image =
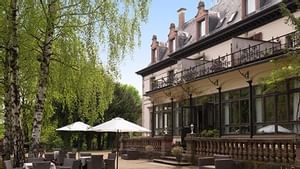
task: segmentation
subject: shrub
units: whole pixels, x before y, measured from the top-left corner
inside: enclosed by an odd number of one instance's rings
[[[145,146],[145,151],[148,152],[153,152],[154,151],[154,147],[152,145],[149,145]]]
[[[183,152],[183,148],[180,146],[176,146],[174,147],[173,147],[171,151],[172,155],[174,155],[176,158],[177,162],[179,162],[180,164]]]
[[[154,148],[152,145],[148,145],[146,146],[145,147],[146,155],[147,155],[149,160],[152,160],[153,156]]]
[[[219,137],[219,130],[215,129],[211,130],[203,130],[200,134],[201,137]]]

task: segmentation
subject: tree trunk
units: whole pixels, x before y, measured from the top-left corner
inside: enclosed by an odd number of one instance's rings
[[[3,159],[5,160],[9,160],[11,155],[13,151],[13,145],[12,126],[12,115],[10,103],[11,103],[10,98],[11,100],[10,93],[11,95],[10,88],[10,69],[9,64],[10,66],[9,59],[9,55],[7,50],[4,62],[4,71],[3,69],[4,75],[4,88],[5,92],[4,99],[4,124],[5,130],[3,142],[4,150]]]
[[[18,167],[22,166],[25,160],[24,143],[24,138],[21,121],[20,102],[20,98],[19,75],[19,68],[18,64],[19,56],[19,52],[17,28],[18,24],[17,22],[18,6],[17,8],[18,1],[16,0],[11,0],[11,10],[10,19],[9,19],[11,23],[11,32],[9,46],[8,51],[9,55],[10,77],[10,99],[10,109],[12,116],[12,126],[13,144],[14,166]]]
[[[49,70],[50,60],[52,53],[52,44],[54,33],[54,26],[57,8],[56,10],[56,4],[57,0],[51,0],[47,6],[48,6],[47,13],[48,16],[44,16],[47,18],[47,22],[45,34],[45,38],[43,42],[42,49],[42,54],[39,61],[40,61],[40,70],[38,84],[38,89],[36,97],[35,109],[33,122],[32,137],[32,145],[31,150],[35,152],[39,147],[42,124],[43,114],[46,95],[46,91],[48,82]],[[35,153],[35,157],[37,154]]]
[[[96,137],[97,139],[97,149],[100,150],[101,150],[102,138],[101,133],[97,133]]]

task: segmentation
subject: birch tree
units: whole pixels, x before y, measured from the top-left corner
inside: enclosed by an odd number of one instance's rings
[[[146,17],[148,12],[148,0],[116,1],[78,1],[40,0],[40,5],[43,11],[45,22],[44,26],[39,33],[40,36],[35,36],[38,41],[39,41],[41,54],[39,58],[40,63],[39,78],[37,90],[32,133],[32,149],[37,149],[39,144],[42,126],[44,106],[46,98],[47,89],[49,74],[49,69],[53,54],[53,48],[57,40],[60,39],[65,38],[64,44],[68,45],[69,39],[78,38],[84,41],[88,40],[87,47],[91,44],[97,44],[102,46],[107,52],[108,63],[110,72],[117,75],[117,71],[118,63],[124,58],[125,54],[131,51],[139,41],[140,33],[140,26],[141,22],[146,21]],[[100,57],[90,58],[90,60],[99,61]],[[94,53],[98,53],[97,49]],[[91,34],[93,38],[91,39]]]
[[[25,158],[24,147],[24,138],[21,121],[20,100],[19,72],[19,31],[18,33],[19,25],[19,0],[11,0],[10,2],[6,2],[10,5],[5,7],[2,3],[1,6],[2,12],[6,18],[1,18],[2,22],[7,24],[1,30],[4,34],[1,44],[3,45],[2,48],[6,50],[4,51],[3,64],[3,77],[5,93],[4,97],[5,115],[5,129],[6,129],[4,141],[5,158],[8,159],[12,153],[14,156],[14,166],[21,166],[23,163]]]

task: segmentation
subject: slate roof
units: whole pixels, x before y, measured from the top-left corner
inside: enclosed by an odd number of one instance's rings
[[[177,41],[178,45],[176,51],[186,47],[210,36],[212,36],[216,33],[221,31],[226,28],[242,20],[241,7],[241,0],[219,0],[216,5],[207,10],[208,12],[208,18],[209,32],[204,36],[199,39],[197,37],[196,23],[197,24],[196,18],[193,18],[185,23],[182,31],[177,31]],[[165,45],[160,45],[157,62],[147,65],[150,66],[156,64],[161,61],[169,58],[169,54],[167,46],[163,41],[159,43]],[[256,12],[259,12],[277,3],[281,2],[281,0],[261,0],[260,3],[261,9]],[[203,5],[202,2],[200,1],[198,5]]]

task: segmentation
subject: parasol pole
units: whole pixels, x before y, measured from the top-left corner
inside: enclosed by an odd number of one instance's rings
[[[117,160],[117,167],[116,168],[118,169],[118,164],[119,150],[119,138],[118,137],[119,129],[118,129],[116,134],[117,136],[116,135],[117,142],[117,146],[116,144],[117,148],[116,154]]]

